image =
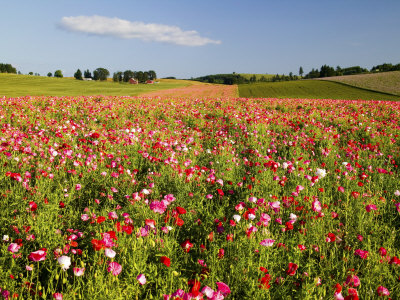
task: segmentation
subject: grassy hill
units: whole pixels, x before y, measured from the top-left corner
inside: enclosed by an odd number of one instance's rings
[[[271,82],[248,84],[239,85],[239,96],[249,98],[298,98],[321,99],[338,99],[355,100],[359,99],[368,100],[394,100],[399,101],[400,97],[396,96],[362,89],[330,81],[312,80],[298,80],[300,81]]]
[[[176,88],[191,85],[190,81],[182,80],[160,79],[158,84],[144,84],[134,85],[126,83],[117,83],[110,81],[99,82],[95,81],[82,81],[71,78],[60,78],[37,76],[6,74],[0,74],[0,96],[13,97],[24,96],[28,95],[33,96],[76,96],[81,95],[85,96],[90,95],[136,96],[144,93],[166,89]]]
[[[323,78],[321,79],[338,82],[366,89],[378,91],[393,94],[400,96],[400,71],[394,71],[390,72],[386,72],[369,74],[365,74],[345,76],[339,76]]]

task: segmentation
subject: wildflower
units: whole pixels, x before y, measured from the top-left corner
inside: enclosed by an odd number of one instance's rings
[[[366,210],[367,212],[371,212],[373,210],[377,210],[377,209],[376,205],[371,204],[373,205],[368,205],[366,206]]]
[[[324,178],[326,175],[326,170],[317,168],[315,174],[320,179]]]
[[[71,263],[71,258],[67,256],[62,256],[57,259],[58,262],[61,266],[62,270],[66,271],[70,267]]]
[[[112,273],[112,275],[116,276],[120,274],[122,270],[122,266],[119,263],[115,262],[110,262],[108,266],[107,271]]]
[[[317,199],[313,201],[312,204],[312,210],[315,212],[321,212],[322,208],[321,204]]]
[[[140,285],[142,285],[146,284],[147,281],[145,275],[143,274],[139,274],[136,279],[137,279]]]
[[[54,293],[53,296],[54,299],[58,300],[62,300],[63,298],[62,294],[60,293]]]
[[[17,251],[21,248],[20,247],[19,245],[15,243],[11,243],[8,247],[7,250],[12,253],[14,253],[19,252]]]
[[[31,261],[44,261],[46,257],[47,253],[46,251],[42,250],[38,250],[29,254],[28,259]]]
[[[113,250],[109,248],[106,248],[105,251],[105,256],[109,258],[114,258],[116,256],[116,252]]]
[[[294,263],[292,263],[290,262],[288,266],[288,270],[285,272],[290,276],[294,276],[296,272],[297,268],[298,270],[298,265]]]
[[[233,215],[232,219],[233,218],[238,224],[241,219],[241,216],[239,215]]]
[[[193,246],[193,245],[188,239],[182,243],[181,246],[186,253],[188,253]]]
[[[349,275],[346,280],[345,284],[344,284],[345,286],[354,287],[358,287],[360,285],[360,281],[358,277],[359,276],[353,275]]]
[[[382,286],[380,286],[377,288],[377,292],[379,296],[389,296],[390,294],[389,290],[386,288]]]
[[[161,264],[162,262],[165,266],[170,267],[171,263],[171,262],[170,258],[166,257],[167,256],[164,256],[160,257]]]
[[[82,268],[74,267],[73,270],[74,275],[78,277],[83,275],[84,274],[85,268]]]
[[[266,239],[262,241],[261,240],[260,245],[269,247],[273,246],[273,245],[275,241],[276,240],[270,239]]]

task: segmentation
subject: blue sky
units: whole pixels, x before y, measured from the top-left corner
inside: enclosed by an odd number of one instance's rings
[[[25,74],[31,71],[43,75],[61,68],[65,76],[72,76],[77,69],[92,71],[99,67],[105,67],[111,72],[128,70],[155,70],[159,77],[174,76],[178,78],[187,78],[220,73],[242,73],[297,74],[300,66],[307,72],[324,64],[345,67],[358,65],[368,68],[386,62],[395,64],[400,63],[400,0],[338,0],[334,1],[314,0],[293,1],[289,0],[274,1],[264,0],[243,1],[231,0],[204,0],[200,1],[182,0],[112,0],[70,0],[4,1],[0,3],[1,10],[0,27],[0,62],[9,63]]]

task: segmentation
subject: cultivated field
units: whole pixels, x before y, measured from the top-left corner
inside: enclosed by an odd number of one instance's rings
[[[132,96],[136,96],[148,92],[187,86],[191,84],[189,81],[181,80],[176,80],[160,79],[158,84],[145,84],[133,85],[126,83],[117,83],[110,81],[99,82],[93,81],[83,81],[72,78],[51,78],[40,76],[17,75],[0,73],[0,96],[15,97],[30,95],[31,96],[58,96],[99,95]]]
[[[392,94],[400,96],[400,71],[394,71],[392,72],[386,72],[370,74],[365,74],[346,76],[338,76],[332,77],[322,78],[322,80],[327,80],[344,83],[353,86]]]
[[[264,98],[298,98],[321,99],[347,99],[356,100],[360,99],[367,100],[400,100],[400,96],[394,96],[377,92],[364,90],[354,87],[348,86],[334,82],[315,80],[301,80],[297,81],[277,82],[272,82],[248,84],[239,85],[239,97]]]
[[[0,293],[6,299],[324,299],[372,299],[389,295],[395,300],[400,294],[400,173],[400,102],[287,99],[212,98],[108,97],[28,97],[0,99],[0,191]]]

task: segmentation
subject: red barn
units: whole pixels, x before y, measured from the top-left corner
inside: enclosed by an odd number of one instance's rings
[[[152,80],[147,80],[146,83],[149,84],[153,84],[155,82]]]
[[[138,81],[132,78],[130,80],[129,78],[129,83],[132,84],[138,84]]]

